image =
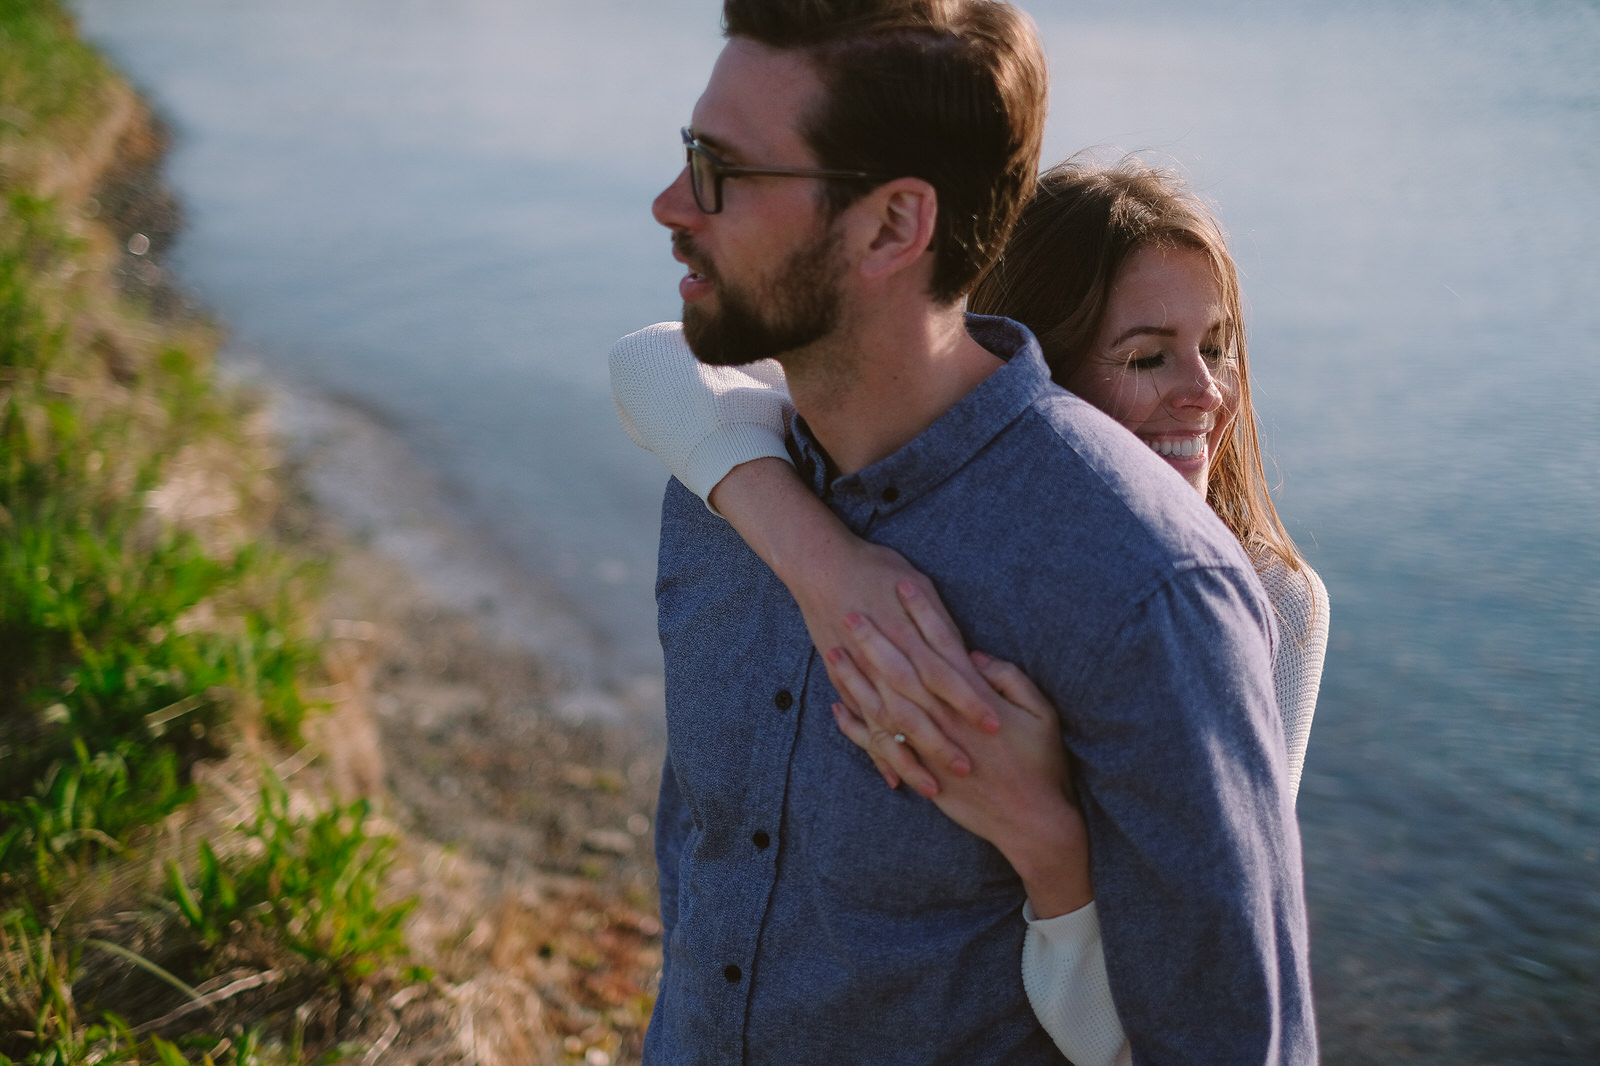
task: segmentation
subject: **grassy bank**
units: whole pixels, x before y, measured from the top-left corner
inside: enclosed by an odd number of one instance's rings
[[[213,332],[181,306],[160,268],[162,200],[139,190],[160,151],[160,136],[134,94],[77,35],[56,0],[0,0],[0,1063],[310,1062],[363,1043],[368,1006],[429,976],[408,959],[402,925],[410,906],[381,887],[396,841],[374,826],[367,802],[316,801],[285,789],[269,767],[295,749],[329,682],[313,608],[316,571],[282,546],[277,460],[256,411],[212,381]],[[229,811],[195,804],[203,770],[221,765],[237,801]]]
[[[659,737],[560,717],[563,688],[535,658],[485,640],[473,619],[438,608],[399,568],[327,527],[293,485],[258,406],[215,382],[210,364],[219,336],[170,283],[161,258],[178,225],[178,208],[156,180],[164,136],[131,89],[77,35],[59,0],[0,0],[0,1066],[90,1063],[620,1065],[638,1061],[660,959],[648,825],[660,762]]]

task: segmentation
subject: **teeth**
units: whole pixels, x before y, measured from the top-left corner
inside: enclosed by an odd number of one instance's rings
[[[1200,436],[1180,439],[1147,439],[1146,443],[1154,452],[1164,457],[1184,459],[1192,459],[1202,454],[1205,448],[1205,438]]]

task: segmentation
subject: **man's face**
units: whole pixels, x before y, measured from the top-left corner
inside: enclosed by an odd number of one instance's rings
[[[655,218],[672,231],[674,257],[690,268],[680,283],[686,339],[695,355],[707,364],[742,364],[800,349],[832,333],[840,317],[842,272],[837,235],[821,207],[816,179],[750,176],[724,178],[720,213],[708,216],[697,207],[686,168],[652,205]],[[737,37],[726,45],[693,114],[692,133],[727,165],[812,168],[819,165],[800,133],[801,120],[823,91],[808,61]]]

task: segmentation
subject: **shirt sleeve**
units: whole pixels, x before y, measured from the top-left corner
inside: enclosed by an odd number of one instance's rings
[[[1275,557],[1258,574],[1277,617],[1280,633],[1273,664],[1274,686],[1283,720],[1292,793],[1298,792],[1329,639],[1330,605],[1327,591],[1319,576],[1307,565],[1293,571]]]
[[[784,439],[792,409],[781,366],[770,359],[735,368],[700,364],[687,346],[680,322],[659,323],[621,338],[611,349],[609,360],[613,397],[619,419],[633,441],[656,455],[675,478],[704,500],[734,466],[767,456],[790,462]]]
[[[1186,568],[1163,583],[1106,635],[1104,648],[1077,679],[1059,678],[1065,727],[1092,842],[1092,870],[1107,976],[1136,1065],[1188,1063],[1308,1066],[1316,1061],[1301,853],[1288,779],[1283,736],[1271,682],[1271,613],[1253,573],[1221,565]]]
[[[1060,1050],[1075,1066],[1126,1066],[1131,1063],[1131,1051],[1111,997],[1095,904],[1091,902],[1080,909],[1048,919],[1037,919],[1028,903],[1023,908],[1028,925],[1022,960],[1024,987],[1038,1020]]]
[[[1035,1013],[1062,1053],[1077,1066],[1114,1066],[1131,1061],[1131,1052],[1111,997],[1095,904],[1049,919],[1036,919],[1029,904],[1023,907],[1028,926],[1023,955],[1024,985]],[[1330,607],[1326,589],[1319,576],[1308,565],[1292,571],[1275,557],[1258,573],[1280,626],[1273,664],[1274,686],[1282,716],[1292,793],[1298,789],[1325,656],[1329,630]]]

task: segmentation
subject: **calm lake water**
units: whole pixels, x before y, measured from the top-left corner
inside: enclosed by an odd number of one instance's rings
[[[1334,633],[1301,798],[1324,1056],[1329,1063],[1595,1063],[1600,1057],[1600,360],[1600,9],[1592,0],[1042,3],[1025,4],[1042,26],[1055,79],[1047,158],[1095,145],[1147,150],[1181,167],[1220,207],[1245,273],[1258,403],[1281,478],[1280,510],[1331,589]],[[232,326],[236,350],[276,376],[376,412],[440,486],[447,507],[526,573],[552,585],[601,650],[603,682],[620,685],[657,668],[650,589],[661,472],[615,426],[603,357],[616,335],[677,314],[676,267],[647,205],[682,162],[677,137],[719,47],[714,0],[78,0],[85,27],[149,94],[178,133],[169,172],[190,217],[174,259],[183,280]]]

